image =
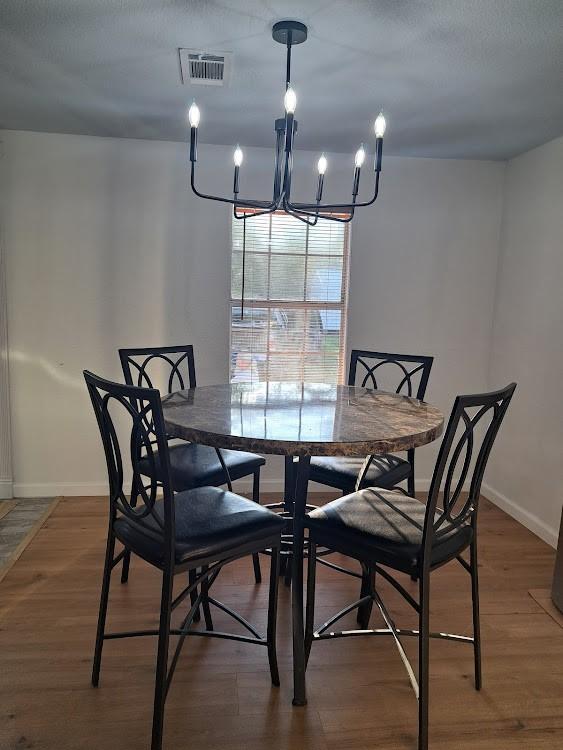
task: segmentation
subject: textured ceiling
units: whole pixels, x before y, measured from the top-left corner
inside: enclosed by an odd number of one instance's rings
[[[305,0],[263,0],[0,0],[0,127],[121,137],[186,140],[185,109],[195,95],[202,111],[200,140],[211,143],[268,146],[273,143],[273,119],[281,115],[284,84],[284,49],[272,41],[269,28],[279,18],[294,17],[310,25],[309,41],[294,49],[293,82],[298,95],[299,148],[352,152],[362,140],[370,141],[372,120],[382,106],[389,121],[385,152],[405,155],[504,159],[563,134],[563,0]],[[180,85],[177,47],[233,52],[233,78],[227,88]]]

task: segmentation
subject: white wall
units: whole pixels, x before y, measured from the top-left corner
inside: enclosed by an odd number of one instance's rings
[[[227,207],[196,199],[187,189],[186,149],[182,144],[12,132],[4,132],[5,229],[7,265],[15,492],[28,495],[96,493],[105,491],[104,464],[81,373],[86,368],[119,379],[118,346],[194,342],[200,384],[225,381],[228,374],[228,319],[230,219]],[[498,252],[504,166],[500,163],[396,158],[385,159],[381,197],[373,208],[359,211],[352,228],[349,346],[435,354],[436,360],[428,397],[447,411],[455,392],[487,388],[487,371]],[[220,190],[231,182],[231,149],[200,147],[201,189]],[[265,194],[270,188],[272,152],[253,148],[246,154],[243,192]],[[331,155],[327,183],[329,199],[347,197],[351,181],[350,159]],[[314,191],[314,154],[298,154],[295,183]],[[430,478],[435,447],[419,450],[418,477]],[[280,481],[280,461],[271,463],[269,481]]]
[[[12,461],[11,456],[11,432],[9,382],[8,344],[8,332],[6,286],[6,256],[1,209],[5,205],[4,197],[2,193],[3,184],[0,180],[0,499],[13,497]],[[3,145],[0,138],[0,173],[2,168],[4,153]]]
[[[498,283],[490,366],[491,383],[499,384],[516,379],[518,388],[506,418],[503,437],[495,448],[489,467],[486,492],[499,504],[555,547],[563,497],[562,479],[563,448],[563,137],[508,162],[507,166]]]

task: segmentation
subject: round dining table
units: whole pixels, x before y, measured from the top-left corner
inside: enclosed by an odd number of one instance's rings
[[[306,705],[303,594],[304,526],[310,461],[312,456],[359,456],[404,451],[430,443],[440,435],[443,427],[443,414],[434,406],[407,396],[359,387],[321,383],[279,382],[257,382],[204,386],[175,392],[163,398],[163,412],[168,436],[215,447],[286,456],[284,507],[293,517],[292,586],[294,705]]]

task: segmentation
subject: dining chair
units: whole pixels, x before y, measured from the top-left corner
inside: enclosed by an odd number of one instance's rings
[[[253,475],[252,497],[255,503],[260,503],[260,470],[266,460],[260,455],[239,451],[213,448],[209,446],[182,441],[168,446],[173,490],[179,492],[203,486],[220,486],[226,484],[232,492],[232,481]],[[160,347],[128,348],[119,349],[119,354],[125,382],[130,385],[153,387],[158,383],[163,385],[162,392],[169,394],[175,391],[196,387],[196,378],[193,345]],[[157,455],[153,466],[144,458],[139,463],[139,473],[146,477],[152,470],[158,475],[161,469]],[[260,562],[258,553],[252,558],[256,583],[261,582]],[[125,554],[122,570],[122,584],[128,580],[130,556]],[[134,507],[139,488],[133,486],[131,490],[132,502]]]
[[[414,496],[414,467],[415,451],[412,449],[407,452],[407,460],[393,454],[387,454],[370,456],[367,463],[363,457],[315,457],[311,458],[310,480],[339,490],[346,494],[361,486],[376,486],[390,488],[406,480],[408,493]],[[348,385],[393,391],[420,400],[424,400],[429,377],[434,358],[430,356],[396,354],[354,349],[351,353],[348,380]]]
[[[226,638],[245,643],[266,646],[272,684],[279,685],[276,651],[276,618],[282,519],[259,504],[218,487],[201,487],[175,492],[160,396],[158,389],[138,387],[109,382],[85,370],[84,376],[97,420],[106,459],[109,484],[109,523],[91,684],[98,687],[103,643],[108,640],[145,636],[158,636],[151,750],[161,750],[165,701],[185,638],[191,636]],[[162,573],[159,628],[107,633],[105,627],[112,569],[124,558],[126,550],[135,554]],[[211,596],[210,589],[224,566],[243,557],[259,552],[266,548],[272,549],[266,637],[261,636],[253,626],[237,613]],[[214,631],[211,614],[212,605],[231,616],[248,631],[250,636]],[[193,591],[199,592],[177,627],[171,627],[171,615]],[[173,589],[175,575],[187,571],[196,571],[197,575],[174,597]],[[131,471],[138,488],[137,504],[133,505],[124,488],[127,470]],[[149,483],[140,479],[140,448],[151,467]],[[205,617],[205,631],[192,628],[195,613],[201,604]],[[175,651],[169,665],[169,641],[171,635],[179,636]],[[116,539],[125,546],[116,556]],[[159,471],[153,470],[158,461]]]
[[[366,457],[312,457],[308,479],[338,489],[345,495],[361,487],[372,486],[392,488],[406,480],[408,494],[413,497],[415,493],[415,448],[408,450],[406,460],[394,454],[373,455]],[[392,391],[420,400],[424,400],[433,361],[433,356],[388,353],[354,349],[351,353],[347,385]],[[357,618],[360,625],[365,626],[365,620],[370,618],[366,608],[358,608]],[[358,575],[328,560],[322,560],[323,564],[347,574]],[[362,595],[370,585],[363,574]]]
[[[398,489],[369,487],[337,499],[309,513],[305,522],[309,532],[309,547],[305,637],[305,650],[308,659],[313,642],[339,637],[361,635],[392,635],[405,666],[418,701],[418,749],[428,749],[429,661],[429,638],[444,639],[472,644],[474,653],[475,687],[478,691],[482,685],[477,550],[477,521],[481,484],[491,449],[516,387],[514,382],[501,390],[475,395],[461,395],[456,398],[438,455],[426,504]],[[368,572],[369,589],[363,591],[359,600],[345,607],[319,627],[314,627],[315,580],[318,544],[356,559]],[[471,576],[473,637],[429,631],[430,573],[452,561],[457,561]],[[397,627],[375,586],[376,573],[390,583],[418,614],[418,630]],[[354,609],[375,603],[387,627],[370,629],[368,625],[360,630],[337,632],[332,625]],[[401,573],[414,574],[419,584],[418,602],[386,568]],[[402,637],[418,637],[418,681],[404,649]],[[469,549],[469,562],[461,555]]]

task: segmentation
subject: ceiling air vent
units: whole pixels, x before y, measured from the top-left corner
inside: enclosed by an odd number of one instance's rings
[[[222,52],[218,53],[203,52],[194,50],[179,48],[181,82],[185,84],[189,83],[203,85],[223,86],[229,83],[231,63],[231,53]]]

